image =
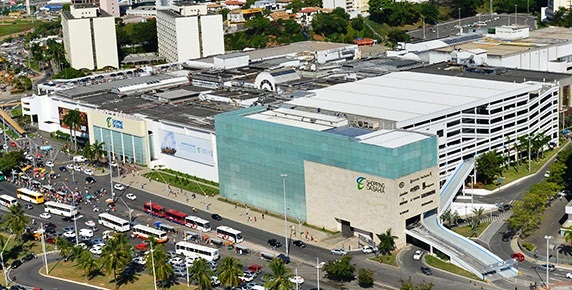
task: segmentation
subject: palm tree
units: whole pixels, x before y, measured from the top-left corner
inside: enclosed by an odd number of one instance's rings
[[[106,153],[107,153],[104,146],[105,146],[105,142],[100,142],[96,141],[90,146],[92,149],[93,154],[94,152],[94,157],[96,161],[102,160],[100,159],[104,157],[105,157]]]
[[[22,237],[25,230],[27,226],[30,222],[30,217],[26,216],[24,210],[20,204],[16,204],[9,208],[10,213],[4,216],[4,220],[3,225],[9,229],[12,233],[16,235],[16,240],[21,242],[23,241]]]
[[[125,268],[125,267],[131,260],[131,253],[124,250],[120,237],[121,235],[120,235],[108,240],[107,244],[103,247],[101,255],[101,262],[102,266],[108,273],[112,273],[115,281],[117,282],[117,272]]]
[[[194,261],[193,265],[187,270],[191,273],[190,280],[193,281],[197,281],[198,289],[203,290],[211,290],[212,288],[211,278],[214,274],[209,265],[205,259],[200,258],[200,259]]]
[[[221,260],[219,268],[219,280],[224,287],[229,288],[238,286],[241,283],[239,278],[242,273],[242,265],[240,260],[232,257],[228,256]]]
[[[272,273],[268,274],[263,277],[263,281],[265,282],[264,287],[270,290],[289,290],[294,288],[294,284],[288,279],[293,277],[291,269],[287,268],[283,261],[280,259],[275,258],[269,263],[269,267],[272,271]]]
[[[55,241],[56,245],[60,252],[60,255],[65,259],[66,259],[71,255],[73,247],[70,242],[66,239],[59,237],[57,237]]]
[[[97,267],[97,263],[90,252],[80,247],[75,247],[80,249],[79,253],[76,257],[75,259],[77,262],[76,266],[77,266],[83,269],[85,273],[85,275],[87,275],[93,271]]]
[[[390,227],[389,229],[387,229],[386,233],[381,234],[377,234],[378,239],[379,238],[380,242],[378,246],[379,251],[384,254],[387,254],[396,248],[395,239],[397,239],[397,237],[392,235]]]
[[[82,151],[82,155],[87,159],[91,161],[93,161],[95,158],[95,154],[92,146],[85,146]]]
[[[517,138],[519,142],[520,146],[520,148],[525,149],[526,149],[526,152],[530,152],[531,148],[530,140],[530,136],[528,135],[522,135]],[[523,152],[519,152],[518,155],[520,156],[519,160],[522,161],[522,158],[521,153]],[[529,159],[528,156],[527,159]]]
[[[77,150],[77,136],[74,135],[72,130],[76,130],[78,126],[81,122],[82,120],[80,111],[77,109],[73,110],[68,110],[67,112],[63,117],[62,122],[69,127],[70,131],[70,139],[72,135],[74,139],[74,146],[76,152]]]
[[[571,226],[567,228],[566,229],[563,234],[564,238],[565,238],[565,242],[570,242],[572,246],[572,226]]]
[[[159,284],[162,284],[168,280],[173,276],[173,269],[171,265],[167,262],[169,258],[168,254],[164,250],[162,245],[157,245],[152,247],[153,250],[147,254],[146,261],[147,265],[147,269],[151,269],[149,271],[152,275],[153,267],[154,267],[156,277]],[[148,256],[152,255],[152,257]]]
[[[478,207],[480,208],[473,208],[473,213],[477,220],[480,222],[480,221],[484,216],[484,208],[482,207]]]
[[[133,247],[131,243],[127,237],[124,233],[120,233],[118,234],[117,234],[113,237],[116,249],[117,250],[124,252],[128,255],[129,260],[132,260]]]

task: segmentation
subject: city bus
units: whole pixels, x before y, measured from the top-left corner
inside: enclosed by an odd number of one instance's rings
[[[99,214],[98,219],[99,224],[112,229],[118,232],[125,232],[130,230],[130,225],[129,221],[123,219],[112,215],[107,213],[103,213]]]
[[[5,195],[0,195],[0,203],[2,206],[9,207],[13,206],[17,204],[18,204],[17,199],[14,197],[4,194]]]
[[[185,219],[185,224],[186,226],[199,231],[203,232],[207,232],[211,231],[211,226],[209,221],[200,218],[195,216],[187,216]]]
[[[220,226],[215,230],[217,231],[216,235],[220,238],[227,240],[228,240],[234,243],[238,243],[243,242],[244,238],[243,240],[242,232],[227,226]]]
[[[41,193],[30,190],[26,188],[20,188],[18,189],[17,190],[17,197],[25,201],[36,204],[40,204],[44,203],[44,195]]]
[[[161,206],[157,204],[149,202],[145,202],[147,203],[144,203],[144,212],[145,212],[157,217],[164,218],[165,216],[165,209]]]
[[[176,242],[175,248],[176,254],[180,255],[189,256],[197,256],[204,259],[208,261],[219,260],[219,253],[218,249],[213,248],[205,246],[184,241]]]
[[[158,243],[164,243],[168,241],[168,237],[166,232],[156,229],[142,225],[135,225],[132,229],[133,232],[131,236],[139,238],[146,240],[150,238],[149,237],[153,236]]]
[[[188,216],[184,213],[176,210],[170,209],[165,211],[165,218],[170,221],[174,222],[178,224],[185,224],[185,218]]]
[[[78,209],[76,206],[52,201],[49,201],[44,204],[44,210],[45,212],[57,215],[68,217],[76,216],[78,213]]]

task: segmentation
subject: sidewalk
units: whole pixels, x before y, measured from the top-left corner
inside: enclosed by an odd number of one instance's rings
[[[128,173],[121,177],[115,177],[114,181],[172,200],[188,206],[186,213],[191,213],[193,207],[208,213],[219,213],[224,219],[228,219],[272,233],[278,239],[284,236],[285,230],[284,219],[267,214],[262,217],[262,213],[245,208],[239,204],[237,205],[221,201],[216,198],[220,196],[212,197],[203,196],[197,193],[195,199],[192,198],[192,193],[173,187],[171,191],[176,193],[169,193],[169,188],[167,184],[146,178],[142,175],[150,171],[149,169],[144,169],[132,173]],[[300,239],[299,232],[303,233],[301,240],[309,244],[328,249],[339,248],[358,250],[357,246],[358,242],[357,237],[347,238],[342,237],[340,233],[332,234],[326,233],[288,220],[288,235],[292,234],[291,238],[295,240]],[[245,237],[245,241],[248,245],[248,237]],[[213,231],[209,235],[214,236]],[[306,233],[308,233],[308,239],[306,239]],[[264,250],[268,251],[268,249],[264,247]]]

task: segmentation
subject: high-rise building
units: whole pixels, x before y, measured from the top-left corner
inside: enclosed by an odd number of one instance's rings
[[[214,15],[208,15],[206,4],[194,5],[190,5],[182,3],[172,5],[169,9],[157,10],[157,31],[159,54],[165,57],[168,62],[180,62],[191,59],[195,59],[225,53],[224,46],[224,33],[223,28],[222,15],[218,14]]]
[[[92,4],[78,4],[70,7],[70,11],[62,11],[62,26],[66,59],[74,69],[99,69],[107,67],[119,67],[114,17],[101,10],[96,6]]]
[[[119,1],[117,0],[99,0],[99,5],[100,9],[104,11],[110,15],[114,17],[120,17]]]

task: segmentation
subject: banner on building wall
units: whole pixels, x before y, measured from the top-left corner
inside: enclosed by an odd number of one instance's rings
[[[161,145],[160,149],[162,154],[169,155],[210,165],[214,165],[214,161],[212,145],[210,140],[193,137],[169,131],[159,130],[159,137],[161,141]]]
[[[78,125],[78,128],[80,132],[87,133],[88,131],[88,118],[86,113],[84,112],[80,112],[80,121]],[[62,107],[58,107],[59,120],[60,124],[61,127],[69,130],[70,128],[68,125],[63,122],[65,115],[67,115],[68,111],[70,111],[70,109]]]

